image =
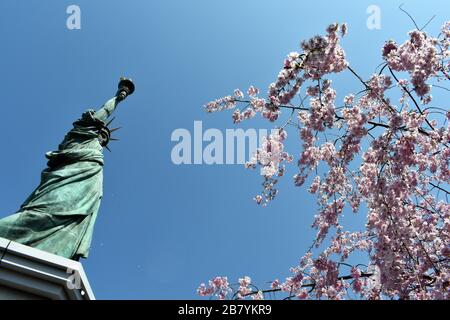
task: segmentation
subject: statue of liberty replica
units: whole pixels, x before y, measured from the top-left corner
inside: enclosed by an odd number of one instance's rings
[[[77,260],[81,257],[87,258],[92,238],[94,227],[102,197],[103,171],[103,148],[108,148],[109,140],[114,140],[111,136],[113,129],[107,128],[111,121],[107,121],[119,103],[134,92],[134,83],[129,79],[121,78],[116,95],[105,103],[98,111],[88,110],[82,114],[81,118],[73,123],[73,128],[66,135],[56,151],[46,152],[47,168],[42,171],[40,184],[25,201],[17,212],[0,220],[0,237],[52,253],[70,259]]]

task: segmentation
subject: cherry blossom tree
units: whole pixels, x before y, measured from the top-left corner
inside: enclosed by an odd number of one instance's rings
[[[258,289],[248,276],[238,280],[237,285],[231,285],[226,277],[216,277],[198,288],[198,295],[242,299],[246,298],[261,299],[271,297],[270,293],[279,292],[286,299],[345,299],[349,292],[363,299],[448,299],[450,290],[449,260],[450,256],[450,206],[448,202],[450,174],[449,166],[450,152],[449,107],[432,106],[432,90],[447,90],[444,83],[450,79],[450,21],[442,26],[440,34],[434,37],[417,28],[409,33],[408,39],[400,45],[391,40],[386,42],[381,51],[383,62],[378,72],[365,81],[350,65],[339,40],[347,34],[347,24],[332,24],[326,30],[326,34],[301,42],[301,52],[292,52],[287,56],[275,82],[269,85],[267,97],[261,97],[259,90],[252,85],[245,94],[237,88],[233,94],[205,104],[206,112],[212,112],[233,109],[232,118],[235,124],[253,118],[258,114],[272,123],[278,122],[283,111],[290,115],[287,121],[277,125],[275,132],[266,137],[246,167],[252,169],[259,168],[264,181],[262,192],[254,197],[256,204],[268,205],[277,196],[276,182],[285,174],[285,166],[297,162],[298,172],[293,178],[294,185],[301,187],[306,183],[309,193],[317,194],[318,210],[311,225],[318,231],[310,248],[300,260],[299,264],[289,270],[293,274],[282,281],[274,280],[269,288]],[[337,101],[330,75],[349,71],[361,85],[360,91],[347,92],[342,102]],[[347,207],[356,213],[367,212],[366,228],[356,232],[347,230],[341,223],[343,210]],[[288,129],[297,130],[302,148],[298,157],[289,154],[284,147]],[[365,253],[370,261],[368,265],[353,265],[347,262],[351,254],[358,251]]]

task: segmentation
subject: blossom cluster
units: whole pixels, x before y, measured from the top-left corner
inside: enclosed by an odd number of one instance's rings
[[[429,36],[426,32],[418,30],[414,30],[409,33],[410,39],[399,46],[395,41],[391,40],[386,42],[382,50],[382,55],[392,70],[401,71],[407,71],[410,75],[412,85],[415,92],[418,96],[424,98],[424,102],[428,103],[431,100],[429,95],[432,86],[426,82],[431,77],[437,76],[443,70],[445,61],[449,57],[448,46],[450,38],[448,21],[442,28],[442,33],[443,37],[441,41],[437,38]]]
[[[287,137],[287,133],[282,127],[263,139],[261,147],[257,149],[255,153],[250,160],[244,165],[248,168],[255,168],[259,166],[261,171],[261,175],[265,178],[263,185],[263,192],[255,197],[255,201],[259,204],[265,204],[276,197],[277,191],[273,186],[277,183],[277,179],[273,177],[279,177],[283,176],[285,172],[285,167],[284,163],[288,163],[292,161],[293,157],[284,150],[284,141]]]

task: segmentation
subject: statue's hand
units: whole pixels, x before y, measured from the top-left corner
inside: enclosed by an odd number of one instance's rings
[[[118,100],[121,101],[125,99],[127,95],[127,92],[123,90],[121,91],[119,91],[117,95]]]

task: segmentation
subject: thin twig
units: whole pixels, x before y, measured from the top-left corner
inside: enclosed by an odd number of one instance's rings
[[[404,3],[402,3],[399,7],[399,9],[407,15],[411,20],[414,24],[417,30],[418,29],[419,31],[419,28],[412,16],[405,10],[402,7]]]

